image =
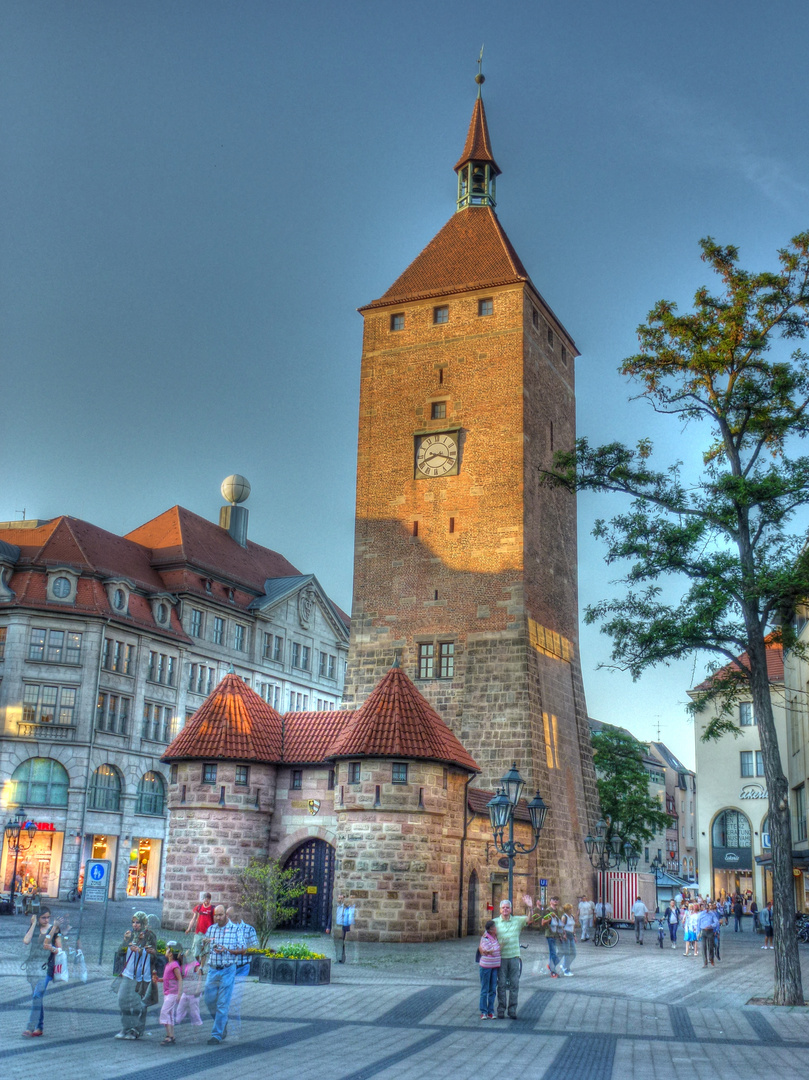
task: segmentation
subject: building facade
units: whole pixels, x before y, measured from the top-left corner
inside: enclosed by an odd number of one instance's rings
[[[693,882],[697,879],[698,859],[696,804],[696,774],[685,766],[663,742],[653,741],[648,744],[648,754],[663,766],[665,781],[665,805],[671,819],[671,825],[665,832],[664,860],[666,869],[679,876],[686,882]]]
[[[716,741],[702,741],[711,716],[710,710],[695,716],[696,774],[700,781],[696,802],[698,851],[698,880],[700,893],[714,898],[738,893],[762,906],[772,895],[770,864],[771,854],[767,823],[769,804],[756,719],[750,694],[744,694],[735,709],[734,717],[738,732],[737,737],[726,735]],[[784,700],[784,663],[780,646],[769,645],[767,656],[773,711],[784,768],[787,762],[786,738],[787,728]],[[709,685],[707,681],[689,693],[694,698]]]
[[[809,664],[799,649],[788,651],[784,657],[784,678],[786,698],[786,738],[785,753],[789,786],[793,848],[793,870],[796,892],[796,910],[809,911],[809,837],[807,831],[807,792],[809,785]],[[799,642],[804,650],[809,643],[809,622],[806,617],[806,608],[801,608],[798,619]]]
[[[111,896],[160,896],[165,853],[168,775],[160,755],[231,667],[275,708],[336,710],[341,701],[348,641],[347,617],[330,601],[313,575],[301,575],[284,557],[177,506],[122,538],[76,518],[0,523],[0,801],[7,816],[20,806],[40,825],[32,846],[18,854],[18,877],[49,896],[63,895],[82,880],[82,867],[88,857],[112,860]],[[0,873],[3,888],[9,888],[15,857],[4,840]]]
[[[571,895],[590,889],[592,873],[582,841],[599,814],[578,646],[576,495],[543,481],[556,450],[574,447],[576,344],[526,272],[495,212],[495,181],[500,171],[494,159],[482,98],[479,93],[459,162],[457,212],[383,295],[365,307],[361,374],[352,631],[346,687],[346,707],[363,702],[395,656],[481,767],[480,785],[492,789],[513,761],[551,807],[539,854],[551,887]]]

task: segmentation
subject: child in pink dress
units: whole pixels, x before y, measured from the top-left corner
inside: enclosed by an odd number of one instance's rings
[[[199,1003],[203,985],[202,978],[202,971],[200,963],[195,960],[182,965],[183,989],[175,1014],[175,1024],[179,1024],[187,1017],[190,1023],[196,1026],[203,1026],[203,1021],[200,1016]]]
[[[166,1036],[160,1045],[171,1045],[175,1043],[174,1029],[178,1002],[183,991],[183,978],[182,973],[183,955],[181,947],[175,941],[167,942],[166,955],[167,963],[162,976],[164,999],[160,1015],[160,1022],[166,1026]]]

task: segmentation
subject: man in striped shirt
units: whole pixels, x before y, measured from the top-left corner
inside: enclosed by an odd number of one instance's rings
[[[209,964],[204,993],[205,1002],[214,1022],[208,1045],[218,1045],[226,1038],[229,1009],[238,962],[246,953],[242,927],[229,921],[224,905],[217,905],[214,911],[214,922],[205,933],[209,948]]]

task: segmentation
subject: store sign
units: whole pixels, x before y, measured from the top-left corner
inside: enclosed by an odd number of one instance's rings
[[[38,831],[43,832],[55,832],[55,826],[53,823],[45,822],[26,821],[23,826],[24,829],[31,825],[35,825]]]
[[[750,870],[752,866],[752,848],[730,848],[712,847],[712,858],[714,869],[719,869],[723,867],[736,870]]]
[[[739,863],[739,855],[735,852],[726,852],[724,858],[725,863],[734,864]]]
[[[768,799],[768,794],[766,788],[760,784],[750,784],[743,787],[739,795],[739,800]]]

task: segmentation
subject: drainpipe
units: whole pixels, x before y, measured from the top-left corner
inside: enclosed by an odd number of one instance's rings
[[[471,773],[465,784],[463,796],[464,802],[464,821],[462,837],[460,843],[459,893],[458,900],[458,931],[457,935],[459,938],[463,936],[463,897],[464,875],[465,843],[467,838],[468,818],[468,791],[469,785],[474,777]]]

